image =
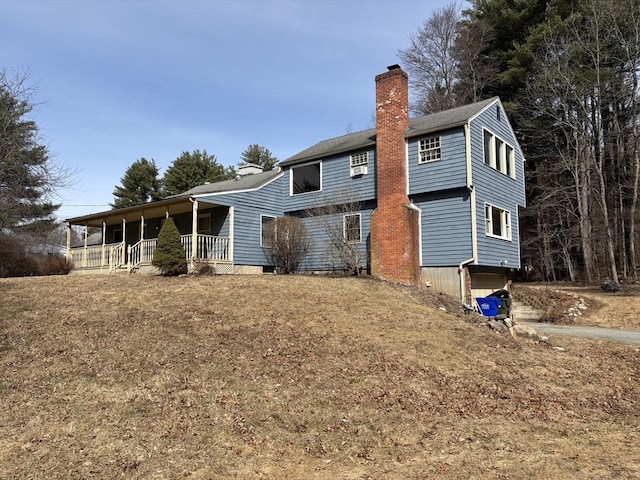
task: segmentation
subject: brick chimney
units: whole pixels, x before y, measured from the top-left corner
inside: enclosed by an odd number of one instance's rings
[[[392,282],[419,286],[420,278],[419,253],[419,212],[411,207],[407,194],[407,170],[405,133],[408,127],[408,76],[398,65],[388,66],[388,71],[376,76],[376,173],[377,207],[371,215],[371,265],[372,275]]]

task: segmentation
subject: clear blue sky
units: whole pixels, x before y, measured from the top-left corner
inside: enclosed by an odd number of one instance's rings
[[[39,104],[33,114],[56,163],[75,170],[74,185],[57,192],[61,219],[109,209],[112,193],[127,167],[141,157],[155,160],[162,173],[183,151],[204,150],[215,155],[222,165],[236,165],[244,148],[255,143],[268,147],[280,161],[321,140],[346,133],[347,125],[356,130],[370,128],[374,109],[374,76],[398,61],[397,51],[408,46],[408,36],[416,31],[433,10],[448,4],[449,0],[295,0],[283,1],[261,0],[214,1],[200,0],[0,0],[0,66],[11,72],[29,70],[31,83],[38,84],[35,100]]]

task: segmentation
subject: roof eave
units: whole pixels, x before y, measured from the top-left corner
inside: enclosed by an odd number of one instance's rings
[[[285,167],[321,159],[359,150],[365,148],[377,145],[376,144],[375,140],[373,140],[354,147],[338,149],[325,152],[320,154],[316,154],[294,159],[290,159],[280,163],[280,167]]]
[[[76,217],[66,218],[65,222],[72,224],[82,224],[89,221],[107,217],[122,216],[132,212],[139,211],[151,208],[183,202],[191,197],[190,195],[178,195],[173,197],[129,207],[104,211]]]

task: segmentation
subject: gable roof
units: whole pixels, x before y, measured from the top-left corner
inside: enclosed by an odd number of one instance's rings
[[[404,137],[409,138],[433,132],[440,131],[464,125],[469,120],[494,102],[499,101],[498,96],[489,99],[443,111],[420,117],[409,119],[409,128]],[[322,141],[302,151],[280,163],[281,166],[287,166],[335,155],[373,146],[376,142],[376,129],[373,128]]]

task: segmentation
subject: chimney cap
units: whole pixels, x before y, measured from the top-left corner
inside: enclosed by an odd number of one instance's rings
[[[387,67],[389,71],[397,69],[401,69],[400,65],[398,64],[395,64],[391,65]]]

